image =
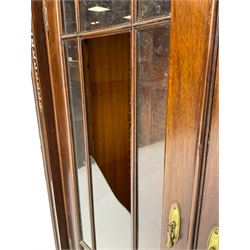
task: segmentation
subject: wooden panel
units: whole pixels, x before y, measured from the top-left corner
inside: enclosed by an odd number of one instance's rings
[[[85,77],[85,81],[87,86],[88,100],[88,115],[90,135],[89,141],[90,143],[90,153],[95,159],[100,168],[116,196],[125,207],[130,211],[130,151],[129,147],[130,143],[130,88],[130,37],[129,33],[90,39],[86,42],[84,54],[88,54],[89,62],[85,68],[85,73],[90,75]]]
[[[164,198],[162,228],[162,249],[166,249],[165,244],[167,237],[168,214],[171,203],[175,201],[179,202],[181,213],[181,235],[179,240],[173,249],[192,249],[195,220],[197,205],[199,176],[202,156],[202,137],[204,133],[204,125],[203,123],[207,96],[209,72],[211,65],[211,60],[213,48],[212,43],[214,30],[215,0],[191,0],[189,1],[172,1],[171,11],[170,58],[170,65],[167,108],[166,151],[164,185]]]
[[[33,65],[38,68],[33,68],[34,75],[33,84],[36,100],[38,121],[40,130],[40,136],[42,144],[43,153],[45,168],[45,174],[47,182],[48,191],[50,199],[52,218],[57,246],[57,249],[68,249],[69,247],[66,217],[63,195],[62,183],[58,147],[57,142],[56,129],[52,98],[52,92],[49,71],[48,58],[46,46],[46,41],[43,16],[42,11],[42,1],[32,1],[32,19],[33,35],[35,55],[33,57]]]
[[[218,64],[217,67],[216,78],[214,100],[212,114],[212,118],[211,122],[209,144],[207,160],[205,179],[203,200],[201,210],[200,224],[199,228],[197,249],[206,249],[206,246],[210,231],[214,226],[219,224],[219,79]]]

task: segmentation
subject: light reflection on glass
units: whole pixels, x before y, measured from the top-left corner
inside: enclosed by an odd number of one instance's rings
[[[137,11],[138,19],[141,20],[159,17],[160,16],[168,15],[170,14],[171,4],[171,0],[137,0]]]
[[[88,189],[88,182],[85,155],[84,139],[85,137],[83,127],[83,120],[82,105],[81,90],[79,76],[78,58],[77,49],[77,40],[69,40],[64,42],[65,53],[67,70],[68,86],[69,93],[70,111],[72,126],[73,137],[74,147],[75,160],[77,175],[78,191],[79,197],[80,215],[82,234],[82,238],[91,248],[91,233],[89,204]]]
[[[63,34],[68,34],[76,32],[76,26],[75,11],[75,7],[74,0],[65,0],[61,1],[62,22]]]
[[[109,27],[116,25],[130,22],[130,0],[105,0],[107,1],[99,0],[79,0],[80,6],[81,28],[81,30],[85,31],[92,30]]]
[[[164,159],[166,120],[167,87],[168,69],[168,55],[169,33],[169,26],[165,24],[151,28],[139,29],[137,33],[138,50],[137,73],[137,158],[138,182],[138,249],[160,249],[161,235],[161,225],[163,185],[164,165]]]

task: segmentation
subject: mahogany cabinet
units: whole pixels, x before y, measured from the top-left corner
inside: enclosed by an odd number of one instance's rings
[[[202,249],[217,250],[219,233],[218,196],[218,130],[219,126],[218,113],[218,2],[214,0],[156,0],[49,0],[37,1],[33,0],[32,5],[32,76],[46,177],[56,244],[56,249],[124,249]]]

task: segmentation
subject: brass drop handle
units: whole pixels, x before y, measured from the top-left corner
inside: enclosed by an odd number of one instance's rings
[[[210,250],[219,250],[219,228],[218,226],[214,226],[211,231],[207,242],[207,248],[205,249]]]
[[[168,248],[172,248],[174,245],[175,238],[174,231],[176,226],[175,222],[172,222],[168,224],[168,230],[167,228],[168,235],[166,244]]]
[[[166,247],[168,248],[172,248],[177,242],[179,238],[180,234],[180,210],[177,202],[173,202],[171,205],[169,213],[169,221],[167,231],[167,236]]]

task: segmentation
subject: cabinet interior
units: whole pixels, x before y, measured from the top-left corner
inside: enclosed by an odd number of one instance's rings
[[[131,88],[130,65],[130,33],[119,34],[83,40],[83,62],[84,71],[87,111],[88,135],[90,156],[95,160],[102,173],[116,197],[129,212],[130,210],[130,126],[131,122],[130,107],[130,92]]]

